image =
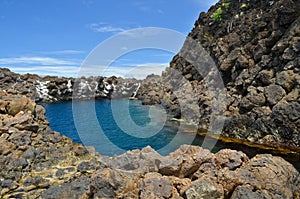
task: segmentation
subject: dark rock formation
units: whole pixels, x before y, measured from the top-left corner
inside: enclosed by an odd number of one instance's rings
[[[136,90],[139,84],[139,81],[135,79],[126,79],[114,77],[107,78],[103,77],[92,77],[70,78],[51,76],[40,77],[36,75],[27,74],[21,75],[12,72],[8,69],[0,68],[0,91],[5,91],[11,94],[19,94],[24,95],[38,102],[46,102],[67,101],[73,99],[90,99],[113,98],[130,97]]]
[[[282,0],[274,1],[248,0],[235,1],[221,0],[206,13],[201,13],[199,18],[196,22],[194,28],[188,36],[187,40],[193,40],[203,47],[215,62],[224,82],[224,90],[215,90],[216,96],[220,96],[221,92],[225,90],[227,102],[219,102],[218,106],[225,107],[224,113],[220,113],[223,117],[225,124],[222,135],[252,142],[273,145],[286,145],[292,147],[300,147],[300,106],[299,95],[300,75],[299,71],[300,22],[300,0]],[[198,124],[201,131],[207,131],[209,122],[211,122],[212,101],[215,96],[211,96],[208,90],[208,86],[214,83],[210,75],[211,69],[205,67],[205,61],[202,69],[207,71],[205,76],[201,76],[192,64],[184,58],[185,53],[189,53],[191,57],[201,57],[201,52],[195,51],[187,41],[179,54],[175,56],[170,64],[170,68],[166,69],[161,78],[155,78],[149,77],[141,88],[139,98],[146,104],[160,104],[167,108],[168,112],[178,118],[182,117],[182,113],[186,108],[182,109],[182,104],[187,104],[196,99],[197,105],[190,106],[190,110],[199,110]],[[192,91],[188,93],[178,89],[186,84],[186,80],[191,85]],[[174,71],[178,72],[177,76]]]

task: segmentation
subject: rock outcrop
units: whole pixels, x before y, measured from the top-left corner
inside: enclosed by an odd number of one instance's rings
[[[78,100],[89,99],[118,98],[129,97],[136,91],[140,81],[135,79],[126,79],[114,77],[107,78],[105,77],[92,77],[70,78],[50,76],[41,77],[37,75],[27,74],[22,75],[11,72],[10,69],[0,68],[0,91],[5,91],[11,94],[18,94],[25,95],[37,102],[49,102],[66,101],[74,99],[80,99]]]
[[[23,96],[0,93],[0,198],[44,198],[48,199],[93,198],[233,198],[300,198],[300,176],[298,172],[292,165],[281,158],[265,154],[258,155],[250,159],[243,153],[234,150],[224,149],[215,154],[206,149],[196,146],[184,145],[167,156],[162,156],[150,147],[139,150],[134,150],[118,156],[112,157],[101,156],[91,148],[86,148],[51,130],[45,116],[45,111],[42,106]]]
[[[223,80],[226,94],[227,102],[220,102],[219,106],[226,107],[223,116],[225,123],[222,135],[226,137],[230,137],[257,143],[273,145],[283,145],[291,147],[300,147],[300,100],[299,95],[300,75],[299,71],[300,51],[300,0],[280,0],[276,1],[246,0],[237,1],[221,0],[206,13],[201,13],[187,39],[193,40],[203,47],[215,62]],[[208,91],[207,85],[214,81],[210,79],[210,68],[207,69],[207,77],[201,76],[192,64],[182,57],[184,51],[195,57],[200,56],[200,52],[193,52],[188,42],[183,47],[181,52],[173,58],[169,67],[163,73],[161,78],[148,77],[148,79],[141,88],[139,98],[146,104],[161,104],[174,116],[180,118],[182,111],[180,104],[186,104],[193,101],[192,94],[197,102],[197,106],[192,106],[191,110],[199,109],[199,127],[202,132],[207,131],[210,120],[212,98]],[[175,91],[186,84],[181,82],[182,78],[190,84],[192,88],[190,94]],[[180,74],[180,79],[174,74],[174,70]]]
[[[48,188],[67,183],[63,189],[66,198],[72,194],[76,196],[80,193],[84,193],[89,181],[87,174],[92,172],[101,164],[95,159],[98,155],[91,153],[81,145],[74,143],[69,139],[50,129],[49,124],[45,117],[45,112],[44,108],[26,97],[17,95],[10,95],[6,93],[1,93],[0,98],[0,105],[1,109],[0,114],[0,198],[37,198]],[[54,192],[51,197],[45,193],[43,198],[59,198],[54,196],[58,191]],[[87,161],[89,166],[84,165]]]
[[[266,154],[259,154],[252,158],[239,151],[224,149],[215,154],[201,147],[184,145],[167,156],[162,156],[150,147],[139,150],[134,150],[115,157],[102,156],[90,148],[74,143],[69,139],[50,129],[43,107],[33,101],[55,102],[61,100],[116,97],[129,97],[139,85],[136,80],[127,80],[113,77],[109,78],[95,77],[75,79],[71,78],[42,77],[35,75],[19,75],[1,68],[0,79],[0,95],[0,198],[47,198],[51,199],[88,198],[228,198],[232,199],[243,198],[300,198],[300,175],[296,169],[282,158]],[[201,44],[213,58],[221,72],[227,94],[228,103],[221,103],[220,106],[225,106],[225,127],[222,133],[226,136],[259,143],[277,144],[300,147],[299,124],[300,126],[299,75],[299,51],[300,47],[299,0],[283,0],[273,1],[249,0],[234,1],[222,0],[205,13],[201,13],[189,37]],[[198,109],[201,130],[207,130],[212,100],[207,91],[207,78],[200,76],[192,65],[182,58],[180,52],[173,60],[162,76],[149,76],[144,82],[138,96],[146,104],[158,103],[164,106],[174,117],[180,118],[182,113]],[[177,88],[185,86],[187,82],[191,85],[182,93],[175,92]],[[196,95],[196,106],[194,103],[190,91]],[[192,105],[180,109],[180,104]],[[189,46],[184,46],[183,51],[189,50]],[[211,71],[207,71],[208,77]]]

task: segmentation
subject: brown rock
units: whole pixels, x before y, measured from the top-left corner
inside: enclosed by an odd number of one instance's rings
[[[217,160],[217,164],[218,164],[222,167],[227,167],[231,170],[234,170],[239,167],[243,164],[249,160],[247,156],[242,152],[228,149],[224,149],[215,154],[215,156]]]
[[[288,103],[284,101],[282,101],[274,106],[272,110],[273,110],[271,117],[281,120],[297,121],[300,117],[300,104],[297,102],[292,102]]]
[[[135,182],[133,177],[131,177],[125,173],[123,172],[110,169],[102,169],[104,170],[99,170],[94,173],[91,178],[90,185],[90,191],[89,196],[93,198],[116,198],[123,197],[132,193],[136,193],[134,194],[137,195],[137,186]]]
[[[194,146],[186,145],[182,145],[179,149],[174,152],[170,153],[169,155],[164,158],[159,166],[159,172],[164,175],[173,175],[179,177],[186,177],[190,176],[195,172],[198,170],[202,163],[211,157],[212,155],[209,150]]]
[[[267,198],[269,199],[273,198],[267,193],[269,192],[263,192],[259,190],[257,191],[252,190],[244,186],[237,186],[234,191],[230,199],[240,199],[245,198],[258,199]]]
[[[265,89],[265,92],[264,93],[267,99],[267,101],[271,104],[269,105],[274,105],[280,101],[285,95],[286,93],[284,89],[281,86],[273,84],[269,86],[268,85]]]
[[[296,101],[298,99],[299,95],[299,90],[300,89],[296,88],[289,93],[289,94],[284,97],[284,100],[288,102]]]
[[[262,83],[262,84],[266,86],[271,84],[272,82],[272,80],[271,80],[274,76],[274,72],[271,70],[263,70],[259,73],[258,78]]]
[[[289,92],[290,91],[291,91],[294,85],[294,79],[295,75],[293,71],[291,70],[287,71],[283,71],[279,73],[276,74],[276,83],[280,85]]]
[[[187,199],[193,198],[210,199],[212,198],[217,199],[223,199],[224,197],[224,192],[223,187],[216,182],[211,182],[211,181],[207,179],[208,180],[202,179],[204,180],[199,180],[195,181],[185,190],[184,194]]]
[[[0,100],[0,113],[5,114],[7,113],[7,109],[6,108],[8,104],[8,102],[4,100]]]
[[[30,139],[31,133],[27,131],[19,131],[15,133],[14,133],[11,135],[9,140],[11,140],[15,145],[19,147],[22,146],[26,146],[30,144],[31,142],[31,137]]]
[[[141,191],[140,198],[144,199],[153,198],[170,198],[172,194],[173,189],[172,185],[172,181],[167,177],[165,176],[161,176],[161,174],[155,173],[147,173],[141,183],[140,186]]]
[[[241,51],[240,48],[235,48],[237,49],[232,50],[228,56],[221,65],[220,68],[223,71],[229,71],[233,66],[234,65],[234,61],[238,59],[241,55]]]
[[[299,188],[299,184],[294,183],[296,179],[299,179],[299,174],[293,166],[289,163],[285,161],[280,157],[274,157],[270,155],[257,155],[250,160],[248,164],[244,165],[243,168],[246,169],[254,174],[257,181],[261,184],[261,188],[268,191],[272,197],[285,198],[296,198],[300,197]]]
[[[10,101],[8,106],[7,107],[7,113],[14,116],[15,115],[21,111],[26,112],[31,111],[33,113],[36,104],[31,100],[27,98],[22,97],[22,98],[17,99]]]
[[[183,195],[185,190],[190,186],[192,182],[191,179],[187,178],[178,178],[173,176],[169,176],[169,177],[172,181],[173,187],[174,190],[175,187],[176,191],[176,192],[173,191],[172,198],[174,198],[174,196],[178,196]]]
[[[0,155],[6,155],[10,153],[15,149],[16,149],[16,145],[8,141],[0,140]]]
[[[103,158],[102,162],[108,166],[112,168],[127,171],[129,171],[142,174],[149,172],[153,172],[158,171],[158,165],[160,164],[162,157],[159,153],[149,146],[147,147],[146,147],[141,150],[136,150],[128,151],[125,153],[114,158],[110,158],[110,159]]]

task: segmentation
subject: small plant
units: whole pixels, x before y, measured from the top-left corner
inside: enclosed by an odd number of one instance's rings
[[[226,10],[230,7],[231,1],[232,0],[228,0],[227,2],[222,4],[222,5]]]
[[[221,7],[217,9],[216,12],[213,13],[212,18],[212,19],[216,21],[217,20],[222,20],[222,17],[221,16],[223,12],[222,8]]]

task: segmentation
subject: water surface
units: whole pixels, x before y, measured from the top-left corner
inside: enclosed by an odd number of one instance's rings
[[[166,115],[159,107],[151,106],[143,106],[139,101],[123,99],[116,99],[114,100],[98,100],[94,101],[64,102],[49,104],[42,104],[46,109],[46,115],[52,129],[61,133],[70,138],[75,142],[81,143],[87,146],[94,146],[96,150],[101,154],[111,156],[121,154],[128,150],[137,149],[141,149],[149,145],[164,156],[180,147],[183,144],[189,144],[201,146],[205,137],[188,132],[181,128],[180,122],[167,120],[165,124]],[[275,151],[260,149],[239,144],[233,143],[226,143],[218,140],[212,151],[213,153],[225,148],[229,148],[242,151],[252,158],[255,154],[268,153],[276,154],[281,156],[290,162],[300,171],[300,161],[298,155],[288,154],[279,154]],[[207,142],[214,142],[214,139],[206,138]]]

